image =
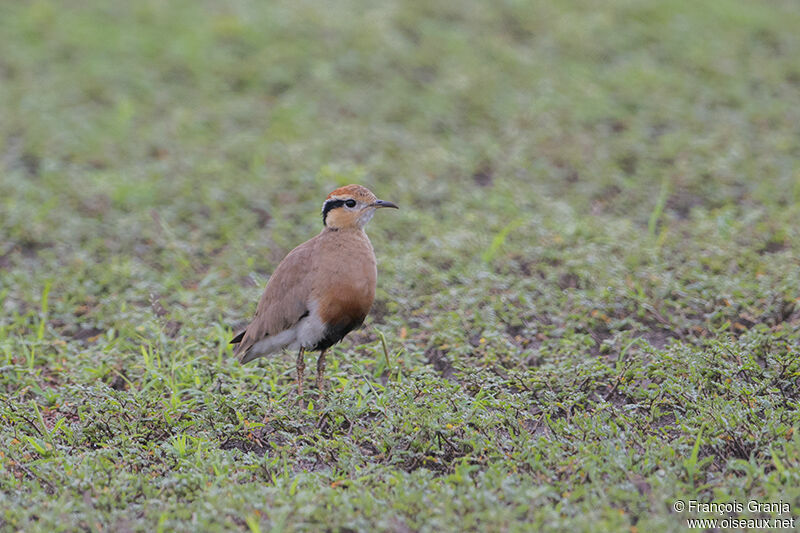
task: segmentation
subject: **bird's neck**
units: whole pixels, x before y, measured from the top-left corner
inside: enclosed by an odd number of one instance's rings
[[[343,227],[329,226],[327,225],[323,228],[321,233],[332,232],[349,232],[364,233],[363,228],[356,226],[347,226]]]

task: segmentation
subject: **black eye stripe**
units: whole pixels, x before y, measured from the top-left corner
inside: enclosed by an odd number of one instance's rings
[[[323,224],[325,224],[326,218],[329,211],[336,208],[341,207],[345,204],[345,200],[336,199],[332,199],[325,202],[322,212]]]

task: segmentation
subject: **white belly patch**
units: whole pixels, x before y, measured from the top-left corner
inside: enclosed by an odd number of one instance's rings
[[[255,343],[250,352],[254,358],[268,355],[283,349],[298,350],[301,346],[308,349],[313,347],[324,337],[326,328],[318,314],[316,302],[312,302],[307,316],[303,318],[291,328],[269,336]]]

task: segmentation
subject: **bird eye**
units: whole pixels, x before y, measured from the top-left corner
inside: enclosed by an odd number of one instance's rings
[[[346,207],[351,208],[355,207],[356,205],[356,201],[352,199],[349,199],[345,201],[345,203]]]

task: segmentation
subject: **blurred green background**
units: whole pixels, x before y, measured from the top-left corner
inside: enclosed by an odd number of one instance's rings
[[[437,530],[684,530],[686,516],[670,510],[674,499],[787,501],[800,510],[797,353],[800,328],[800,8],[795,0],[406,2],[55,2],[0,2],[0,529],[7,530]],[[331,189],[359,182],[403,209],[377,216],[368,228],[379,260],[378,298],[365,327],[349,336],[330,356],[329,392],[296,402],[291,353],[240,368],[226,342],[250,318],[267,276],[289,250],[319,231],[321,202]]]

